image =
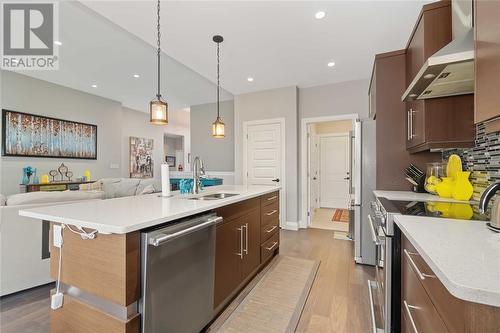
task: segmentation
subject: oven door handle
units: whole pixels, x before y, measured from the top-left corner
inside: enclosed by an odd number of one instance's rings
[[[371,215],[368,215],[368,219],[371,233],[372,235],[372,239],[376,246],[382,245],[381,244],[381,243],[376,233],[376,232]]]

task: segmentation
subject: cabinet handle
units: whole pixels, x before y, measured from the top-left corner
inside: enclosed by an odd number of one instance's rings
[[[405,249],[403,250],[405,255],[410,262],[411,266],[413,266],[413,267],[417,273],[417,274],[421,280],[425,280],[427,278],[436,278],[436,276],[427,274],[421,272],[411,256],[412,255],[420,255],[417,253],[407,251],[407,249]]]
[[[274,249],[278,243],[279,242],[274,242],[272,246],[265,249],[269,251],[274,250]]]
[[[410,113],[410,140],[413,139],[414,136],[413,131],[413,115],[415,111],[414,110],[410,108],[409,115]]]
[[[274,226],[270,229],[265,231],[266,233],[270,233],[276,229],[277,227],[278,226]]]
[[[409,141],[411,139],[410,136],[410,125],[411,127],[410,121],[411,123],[410,116],[410,112],[408,109],[407,114],[407,140]]]
[[[277,196],[276,195],[268,198],[267,197],[267,201],[269,201],[277,199]]]
[[[411,313],[410,309],[417,309],[417,307],[415,306],[409,305],[404,299],[404,306],[410,321],[411,325],[413,329],[414,333],[418,333],[418,331],[414,320]]]
[[[242,251],[246,254],[248,254],[248,223],[241,227],[244,228],[245,232],[245,249]]]
[[[272,210],[272,211],[265,214],[268,216],[270,216],[278,212],[276,211],[278,210]]]
[[[239,231],[240,235],[240,252],[235,254],[238,255],[242,260],[243,256],[243,226],[240,226],[242,227],[236,229]]]

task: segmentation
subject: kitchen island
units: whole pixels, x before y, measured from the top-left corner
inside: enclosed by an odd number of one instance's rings
[[[155,194],[32,209],[20,211],[21,215],[51,222],[51,231],[57,225],[64,225],[62,252],[50,241],[51,263],[51,277],[57,281],[61,254],[60,278],[64,301],[63,306],[51,312],[51,332],[162,332],[171,327],[189,327],[195,319],[182,317],[189,309],[185,303],[182,288],[188,280],[192,282],[193,290],[206,291],[204,298],[194,302],[193,306],[208,303],[210,309],[201,320],[205,325],[214,318],[256,273],[266,265],[279,250],[279,186],[225,186],[212,187],[197,195],[187,196],[175,195],[166,199]],[[195,230],[201,229],[202,223],[208,225],[213,223],[213,232],[208,231],[193,241],[193,250],[183,248],[183,242],[169,248],[173,254],[168,257],[163,254],[168,250],[157,246],[167,239],[180,239],[180,233],[164,234],[159,231],[186,226],[182,232],[193,236]],[[158,261],[158,257],[150,258],[148,263],[146,253],[157,249],[159,256],[171,258],[163,266],[171,269],[165,276],[153,277],[159,270],[149,271],[149,263]],[[169,305],[165,307],[147,303],[169,301],[169,295],[165,295],[165,289],[175,282],[181,287],[173,289]],[[202,262],[205,266],[204,273],[189,277]],[[192,299],[194,293],[187,291],[185,299]],[[193,257],[194,248],[198,248],[196,255],[201,257]],[[156,237],[153,242],[150,234]]]

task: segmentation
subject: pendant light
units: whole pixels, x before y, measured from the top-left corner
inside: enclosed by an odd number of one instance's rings
[[[157,7],[157,72],[157,91],[156,98],[150,102],[150,123],[153,124],[164,125],[168,124],[168,106],[167,102],[163,100],[160,91],[160,57],[161,53],[160,42],[161,35],[160,30],[160,0],[158,0]]]
[[[225,138],[225,125],[222,121],[220,117],[220,105],[219,101],[220,97],[220,53],[219,51],[220,47],[220,43],[223,42],[223,37],[219,35],[213,36],[213,40],[217,45],[217,117],[215,121],[212,125],[212,136],[215,138]]]

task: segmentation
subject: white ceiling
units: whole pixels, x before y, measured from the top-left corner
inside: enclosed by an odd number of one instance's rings
[[[22,74],[121,102],[124,106],[149,113],[149,101],[155,97],[157,89],[156,54],[155,48],[76,1],[61,1],[59,7],[59,38],[63,45],[59,47],[59,70],[51,71],[19,71]],[[212,82],[173,59],[162,54],[162,94],[169,104],[169,111],[180,111],[192,105],[214,102],[216,97],[216,87]],[[223,90],[221,99],[231,99],[232,95]],[[140,78],[134,78],[132,74],[139,74]],[[94,83],[98,88],[91,88]]]
[[[374,54],[399,49],[404,47],[423,3],[431,1],[207,1],[162,1],[161,7],[162,23],[162,48],[167,54],[210,80],[215,80],[215,45],[212,41],[213,34],[221,34],[226,39],[221,46],[221,81],[224,88],[235,94],[293,85],[305,87],[370,77]],[[146,1],[84,1],[85,5],[148,43],[155,45],[156,2]],[[326,18],[317,21],[313,15],[319,10],[326,11]],[[334,61],[337,65],[332,68],[327,67],[328,61]],[[255,78],[253,83],[246,82],[249,76]]]

